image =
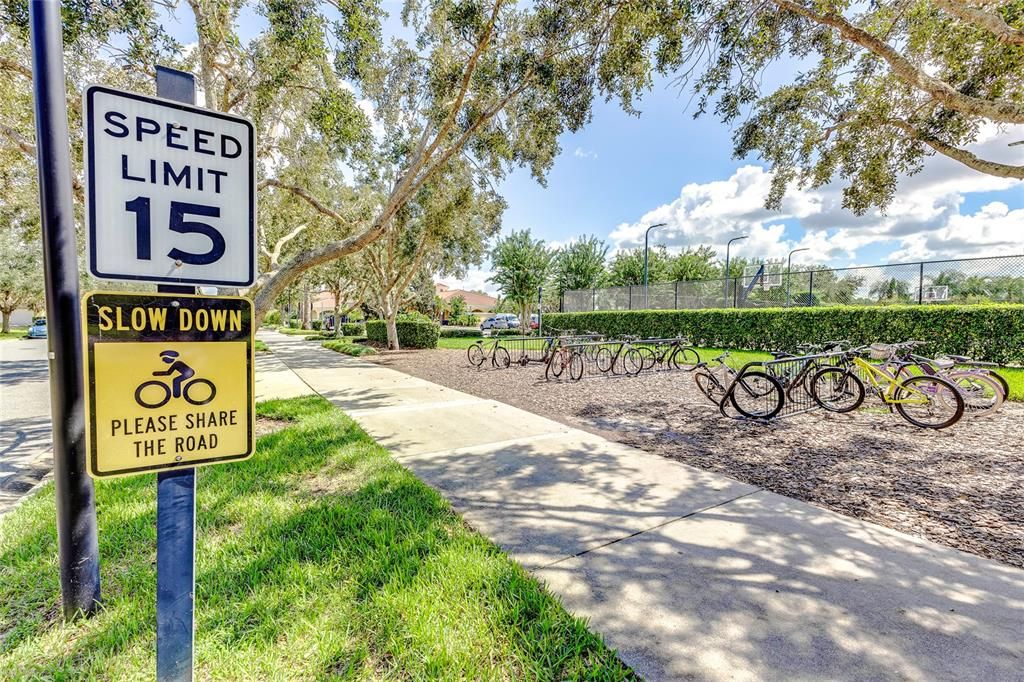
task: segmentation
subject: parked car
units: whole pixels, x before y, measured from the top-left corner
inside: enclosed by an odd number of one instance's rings
[[[518,318],[515,314],[504,313],[500,313],[488,318],[481,323],[481,330],[496,329],[514,329],[519,328],[520,322]]]
[[[47,333],[46,318],[36,318],[29,328],[27,334],[27,338],[38,338],[43,339],[47,338]]]

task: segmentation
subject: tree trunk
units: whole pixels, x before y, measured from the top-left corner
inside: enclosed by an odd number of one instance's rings
[[[334,308],[333,312],[334,318],[334,335],[336,339],[341,336],[340,331],[340,291],[334,291]]]
[[[388,345],[388,350],[399,350],[400,348],[396,322],[397,314],[397,306],[389,306],[386,316],[386,322]]]
[[[0,311],[3,315],[2,326],[2,333],[6,334],[10,332],[10,321],[11,315],[13,311],[7,310]]]

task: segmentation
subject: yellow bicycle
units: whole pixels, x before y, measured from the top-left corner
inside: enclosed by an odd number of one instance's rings
[[[812,396],[818,405],[827,410],[840,413],[850,412],[863,404],[867,390],[861,376],[865,377],[872,391],[891,410],[895,409],[908,422],[922,428],[943,429],[953,425],[963,416],[965,406],[963,398],[953,383],[941,377],[929,375],[919,375],[906,378],[896,377],[884,368],[867,361],[861,356],[868,352],[873,360],[891,360],[896,350],[895,345],[875,344],[847,351],[839,358],[837,366],[827,367],[816,373],[811,382]]]

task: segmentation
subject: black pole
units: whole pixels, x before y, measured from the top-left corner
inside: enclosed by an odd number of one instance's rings
[[[77,248],[72,190],[72,176],[66,102],[60,3],[52,0],[30,0],[30,17],[37,156],[41,212],[47,315],[56,512],[62,605],[65,618],[96,612],[100,597],[99,556],[93,483],[86,472],[84,429],[84,394],[79,300]]]
[[[157,477],[157,681],[190,681],[193,675],[195,567],[195,502],[196,484],[195,467],[158,472]],[[157,96],[190,104],[195,104],[195,80],[192,74],[160,66],[156,66]],[[195,286],[160,285],[157,290],[162,293],[195,294]]]

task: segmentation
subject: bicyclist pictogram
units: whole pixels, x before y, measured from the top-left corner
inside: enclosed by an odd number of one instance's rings
[[[162,407],[173,398],[181,398],[193,405],[204,405],[212,401],[216,394],[216,387],[210,380],[195,377],[196,371],[179,358],[179,353],[172,350],[165,350],[160,353],[161,360],[170,366],[166,369],[152,372],[153,376],[174,376],[169,387],[164,381],[154,380],[144,382],[135,389],[135,400],[140,406],[151,409]]]

